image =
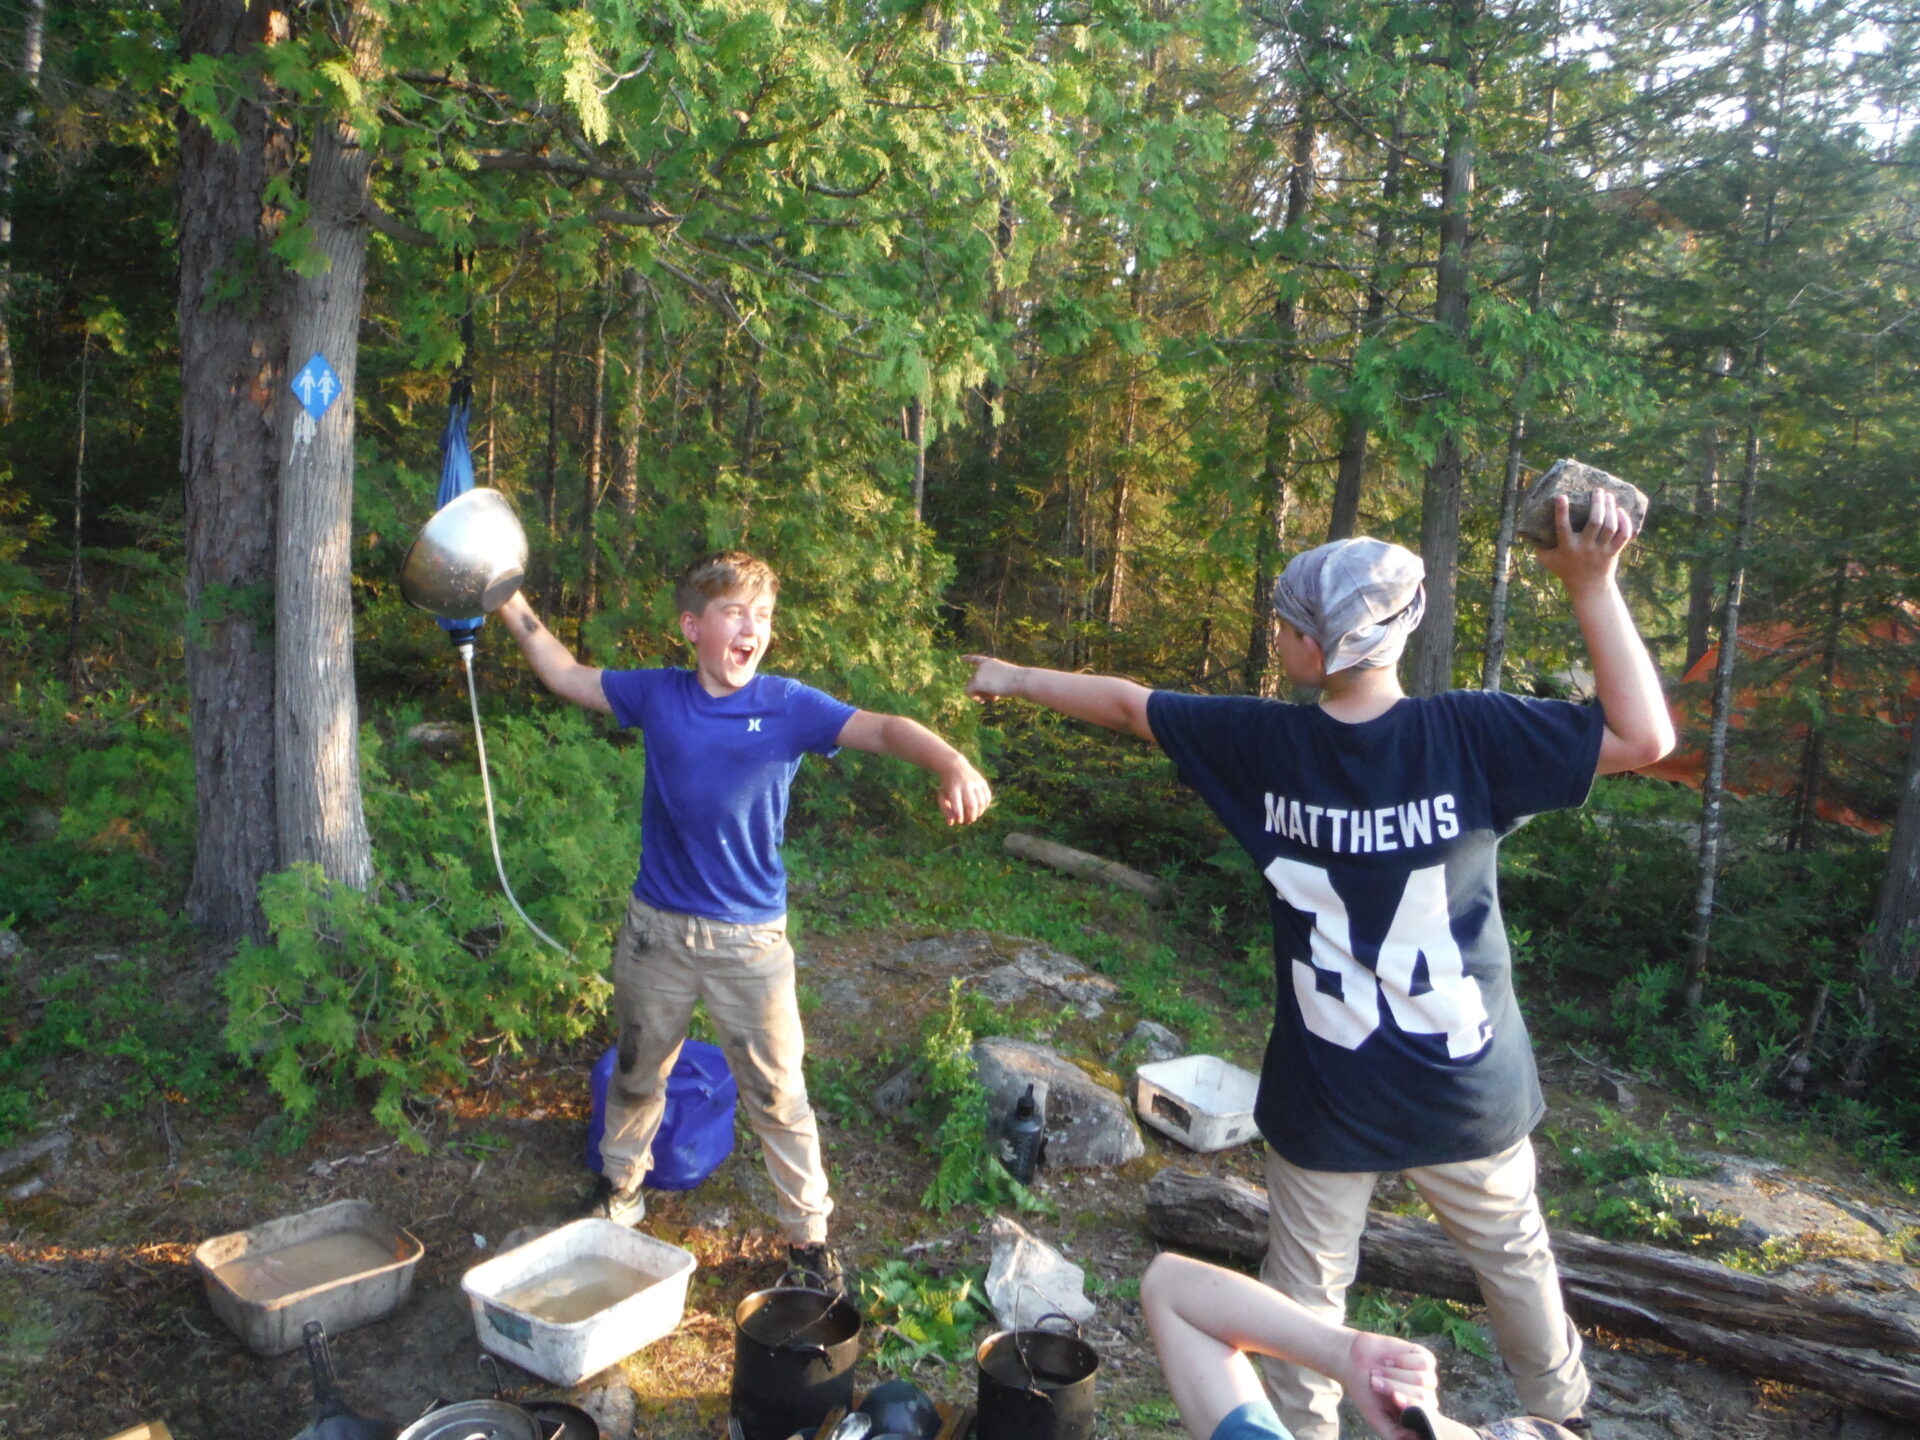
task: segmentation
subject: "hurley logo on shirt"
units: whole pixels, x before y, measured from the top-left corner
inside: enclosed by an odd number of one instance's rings
[[[761,732],[761,727],[762,723],[761,718],[749,718],[747,727],[749,733]]]
[[[1447,793],[1402,805],[1353,810],[1309,804],[1270,792],[1265,794],[1265,830],[1310,847],[1345,854],[1386,852],[1453,839],[1461,832],[1453,794]]]

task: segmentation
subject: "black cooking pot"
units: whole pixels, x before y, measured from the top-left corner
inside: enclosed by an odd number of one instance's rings
[[[736,1309],[731,1407],[747,1440],[785,1440],[797,1431],[813,1432],[833,1410],[851,1405],[862,1317],[846,1295],[783,1282],[792,1276],[783,1276],[781,1285],[749,1295]]]
[[[978,1346],[977,1434],[980,1440],[1090,1440],[1095,1420],[1095,1379],[1099,1364],[1098,1355],[1081,1337],[1072,1319],[1056,1312],[1041,1316],[1031,1328],[1001,1331],[990,1336]],[[1045,1328],[1047,1321],[1058,1319],[1068,1330]]]

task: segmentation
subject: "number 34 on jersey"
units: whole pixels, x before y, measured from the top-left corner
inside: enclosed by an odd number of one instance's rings
[[[1452,933],[1443,865],[1409,871],[1405,888],[1372,968],[1355,958],[1348,909],[1323,868],[1283,857],[1275,859],[1263,872],[1283,900],[1311,921],[1311,962],[1296,957],[1291,965],[1295,996],[1308,1030],[1319,1038],[1353,1051],[1380,1027],[1382,1000],[1401,1032],[1444,1037],[1450,1059],[1471,1059],[1491,1042],[1492,1030],[1478,982],[1465,973],[1462,956]]]

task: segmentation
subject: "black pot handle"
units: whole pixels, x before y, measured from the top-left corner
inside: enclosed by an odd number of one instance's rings
[[[1080,1324],[1064,1312],[1050,1311],[1042,1314],[1035,1319],[1024,1329],[1041,1330],[1045,1328],[1045,1322],[1056,1319],[1065,1322],[1075,1340],[1083,1338]]]

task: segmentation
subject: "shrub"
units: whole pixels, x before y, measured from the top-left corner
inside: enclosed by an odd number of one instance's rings
[[[367,893],[329,884],[315,867],[299,866],[267,878],[261,896],[272,934],[268,944],[243,946],[221,980],[229,1006],[226,1043],[258,1065],[294,1115],[306,1114],[328,1092],[358,1081],[372,1086],[373,1113],[385,1128],[418,1142],[405,1102],[462,1075],[475,1046],[504,1048],[580,1038],[606,1003],[604,973],[611,935],[623,912],[634,856],[642,768],[636,754],[590,733],[587,718],[569,709],[530,720],[509,716],[492,722],[489,733],[504,864],[536,923],[570,947],[561,955],[542,943],[513,915],[494,881],[479,776],[465,766],[436,767],[416,747],[400,746],[390,765],[372,733],[362,739],[367,815],[383,870]]]

